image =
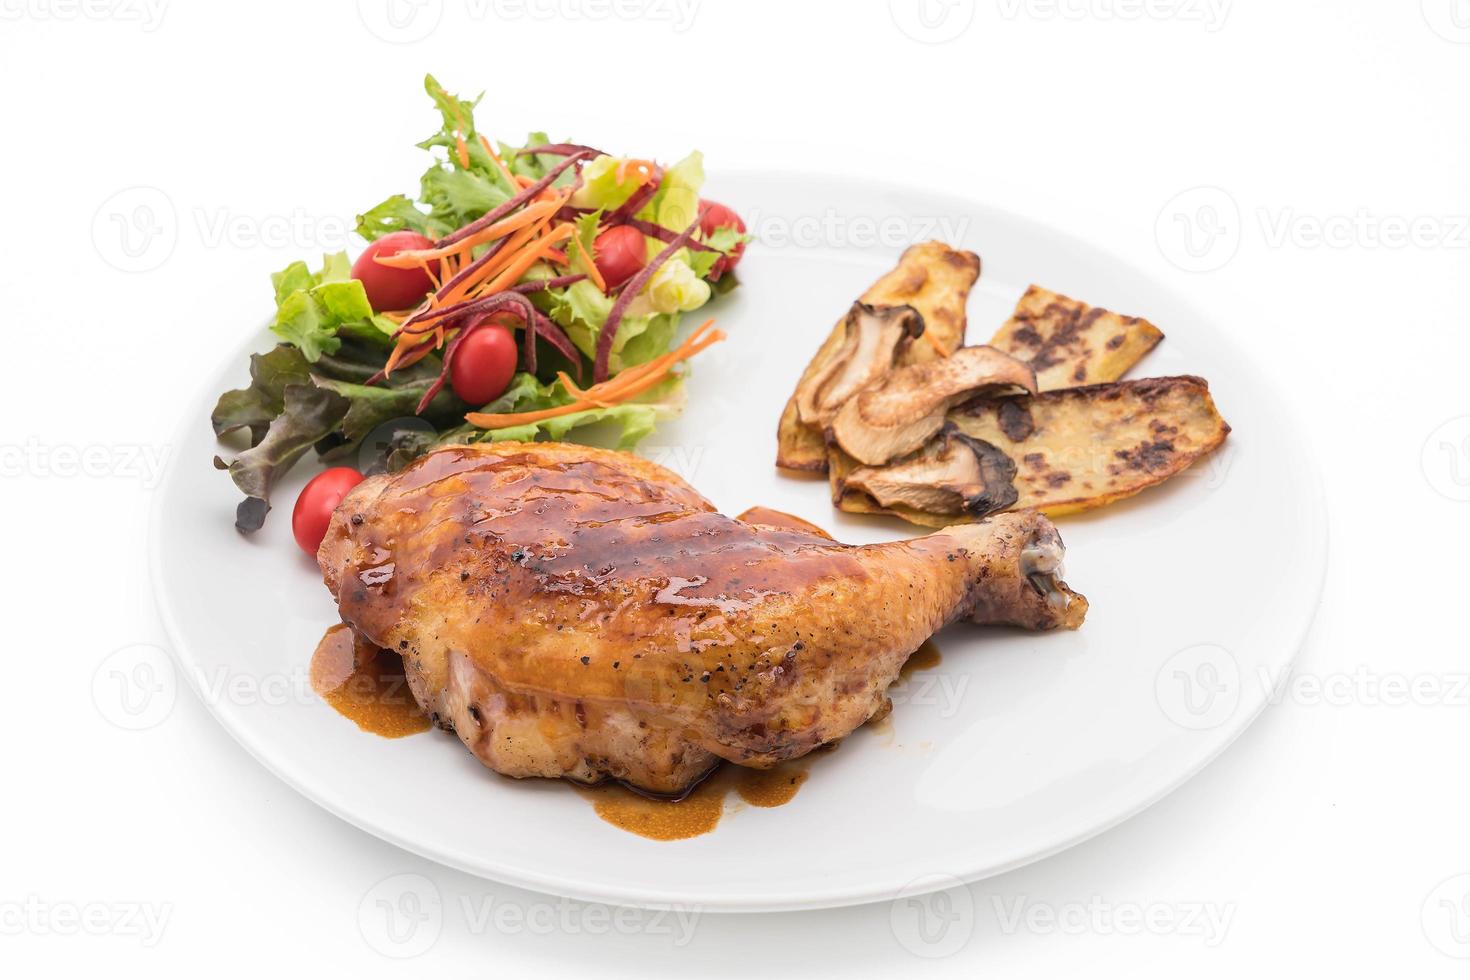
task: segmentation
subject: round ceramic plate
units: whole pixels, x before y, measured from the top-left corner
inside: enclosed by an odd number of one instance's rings
[[[982,255],[984,271],[969,304],[969,343],[985,343],[1029,282],[1152,321],[1168,336],[1129,376],[1203,375],[1234,432],[1220,451],[1169,483],[1089,514],[1058,520],[1068,547],[1067,580],[1092,601],[1086,625],[1076,633],[1039,634],[956,626],[936,637],[943,661],[896,688],[890,721],[861,729],[815,761],[796,799],[781,808],[730,807],[713,833],[672,843],[643,839],[603,822],[584,798],[559,781],[511,781],[487,771],[451,736],[435,732],[394,740],[364,733],[313,695],[305,680],[310,651],[337,614],[316,568],[290,540],[290,504],[316,465],[301,464],[275,493],[277,504],[262,532],[245,539],[232,528],[236,489],[209,461],[218,449],[207,419],[217,393],[245,382],[247,353],[270,346],[268,334],[255,335],[208,380],[175,445],[152,527],[152,567],[158,599],[181,668],[225,728],[284,780],[346,821],[418,854],[496,880],[578,898],[628,904],[747,911],[827,907],[889,898],[914,883],[972,880],[1011,869],[1079,842],[1138,812],[1199,770],[1251,722],[1289,666],[1313,615],[1324,569],[1325,522],[1318,481],[1303,439],[1264,380],[1204,310],[1095,248],[1033,221],[971,202],[917,191],[807,174],[717,175],[708,191],[746,216],[757,235],[740,268],[741,286],[710,308],[730,338],[695,359],[684,416],[659,428],[640,451],[680,473],[730,515],[758,503],[794,513],[855,544],[912,536],[919,530],[897,521],[837,514],[823,482],[784,476],[773,467],[777,418],[807,360],[852,301],[914,241],[939,236]]]

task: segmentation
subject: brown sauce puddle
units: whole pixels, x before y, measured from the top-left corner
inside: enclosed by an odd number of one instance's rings
[[[926,641],[909,657],[900,670],[899,680],[907,680],[915,670],[927,670],[938,666],[943,660],[940,652],[931,639]]]
[[[942,662],[942,655],[931,639],[924,642],[905,662],[901,668],[896,684],[903,684],[909,681],[915,672],[935,668]],[[867,727],[884,737],[887,744],[894,744],[896,734],[892,720],[892,702],[890,699],[867,723]]]
[[[311,659],[310,678],[313,689],[330,705],[364,731],[390,738],[397,738],[430,730],[430,720],[415,700],[405,681],[401,656],[392,651],[384,650],[357,638],[347,625],[339,624],[330,628],[319,643]]]
[[[599,818],[620,829],[651,840],[668,841],[687,839],[712,832],[725,814],[726,799],[732,793],[746,805],[769,809],[791,802],[807,778],[809,765],[815,757],[835,748],[835,743],[765,771],[724,763],[680,801],[649,798],[615,782],[589,787],[575,787],[579,795],[591,802]],[[391,739],[428,731],[432,725],[407,688],[400,655],[359,639],[347,625],[341,623],[328,629],[313,654],[310,667],[311,686],[329,705],[364,731]],[[927,641],[905,662],[899,677],[905,680],[913,671],[933,668],[941,662],[941,654],[931,641]],[[889,724],[887,714],[869,724]]]
[[[681,800],[663,800],[647,797],[614,782],[592,787],[578,787],[577,792],[592,803],[598,817],[620,829],[652,840],[667,841],[687,839],[709,833],[715,829],[724,815],[727,796],[732,792],[745,804],[762,808],[781,806],[791,801],[807,778],[809,757],[784,763],[768,770],[760,770],[724,763]]]

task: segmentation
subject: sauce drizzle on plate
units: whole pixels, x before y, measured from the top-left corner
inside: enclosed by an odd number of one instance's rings
[[[745,804],[762,808],[778,807],[792,800],[807,777],[808,758],[783,763],[769,770],[757,770],[725,763],[680,800],[664,800],[647,797],[614,782],[592,787],[578,787],[578,793],[593,803],[597,816],[620,829],[652,840],[667,841],[687,839],[709,833],[716,828],[725,812],[727,796],[732,792]]]
[[[410,692],[403,673],[402,657],[392,651],[382,649],[356,636],[349,626],[338,624],[328,629],[313,653],[310,669],[311,686],[329,705],[364,731],[390,738],[397,738],[426,731],[431,727],[430,721]]]

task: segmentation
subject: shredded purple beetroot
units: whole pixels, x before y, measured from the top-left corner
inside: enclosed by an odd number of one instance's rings
[[[429,338],[410,348],[405,358],[410,356],[426,348],[432,348],[436,341],[434,338]],[[377,371],[364,382],[364,386],[372,386],[386,379],[386,368]]]
[[[536,333],[545,339],[571,362],[577,380],[580,384],[583,374],[581,354],[560,326],[538,311],[535,317]]]
[[[414,335],[427,333],[435,328],[437,321],[464,313],[484,297],[464,301],[434,310],[418,313],[404,322],[394,334],[408,333]],[[587,278],[585,274],[577,274],[534,280],[512,286],[507,291],[523,294],[528,294],[551,288],[562,288]]]
[[[673,240],[679,234],[652,222],[630,217],[620,222],[641,231],[644,235],[666,242]],[[591,213],[595,209],[564,207],[556,215],[556,220],[574,220]],[[702,242],[691,239],[684,244],[692,250],[724,254],[721,250]]]
[[[642,185],[621,205],[607,216],[606,220],[609,225],[615,225],[632,217],[648,203],[656,193],[659,185],[664,177],[664,172],[662,168],[656,166],[649,179]]]
[[[543,279],[535,279],[514,285],[510,290],[526,294],[542,291],[546,289],[566,287],[588,278],[586,274],[579,273]]]
[[[631,301],[643,288],[658,269],[681,248],[688,244],[701,222],[702,212],[686,229],[677,236],[624,285],[613,305],[599,335],[594,363],[594,384],[607,380],[610,357],[614,340],[623,315]]]
[[[460,228],[435,242],[433,247],[440,248],[453,244],[488,227],[529,201],[552,184],[564,171],[585,158],[590,151],[580,151],[571,154],[553,168],[540,180],[528,186],[480,218]]]
[[[597,156],[607,155],[601,151],[585,145],[569,143],[554,143],[523,148],[516,151],[515,156],[540,154],[565,156],[576,153],[587,153]]]
[[[638,230],[647,236],[666,242],[674,241],[678,237],[676,233],[655,223],[635,218],[627,218],[623,223]],[[720,254],[724,254],[721,250],[691,238],[683,244],[695,251],[715,252]]]
[[[460,309],[443,325],[450,329],[459,326],[459,321],[466,321],[458,333],[446,346],[440,374],[425,392],[416,409],[416,413],[421,414],[442,388],[447,380],[454,355],[467,336],[488,322],[489,314],[512,309],[521,316],[528,340],[523,351],[523,360],[528,371],[535,371],[534,336],[536,332],[535,317],[539,314],[523,294],[507,291],[459,304]]]

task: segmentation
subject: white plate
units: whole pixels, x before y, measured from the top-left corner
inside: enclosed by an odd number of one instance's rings
[[[1264,381],[1204,311],[1093,247],[1013,214],[939,195],[810,175],[754,174],[717,178],[710,192],[748,216],[767,240],[752,244],[741,268],[742,286],[714,308],[730,338],[697,358],[686,415],[652,436],[645,451],[680,472],[729,514],[760,503],[802,515],[854,543],[911,536],[900,522],[842,516],[830,508],[824,483],[780,476],[772,465],[777,416],[807,359],[852,299],[896,260],[904,240],[945,233],[983,257],[984,271],[969,306],[971,343],[986,340],[1030,282],[1155,321],[1168,336],[1133,375],[1205,375],[1234,433],[1221,451],[1172,483],[1089,515],[1059,521],[1068,546],[1068,581],[1093,603],[1081,632],[1049,635],[955,627],[938,637],[944,662],[900,691],[889,729],[862,729],[817,762],[795,801],[781,808],[732,811],[713,834],[669,844],[635,837],[599,820],[588,803],[559,782],[506,780],[486,771],[451,737],[436,732],[394,741],[363,733],[312,695],[304,679],[312,646],[337,615],[315,567],[290,541],[289,506],[313,467],[303,464],[280,488],[265,530],[246,540],[232,529],[235,488],[209,464],[217,448],[206,418],[217,392],[245,382],[247,352],[269,347],[267,335],[255,336],[210,379],[176,443],[152,527],[152,565],[158,600],[181,667],[223,725],[258,758],[295,788],[358,827],[434,860],[504,882],[595,901],[749,911],[824,907],[886,899],[921,878],[932,887],[997,874],[1078,843],[1139,811],[1199,770],[1250,723],[1289,664],[1313,616],[1325,564],[1325,522],[1318,481],[1301,437]]]

